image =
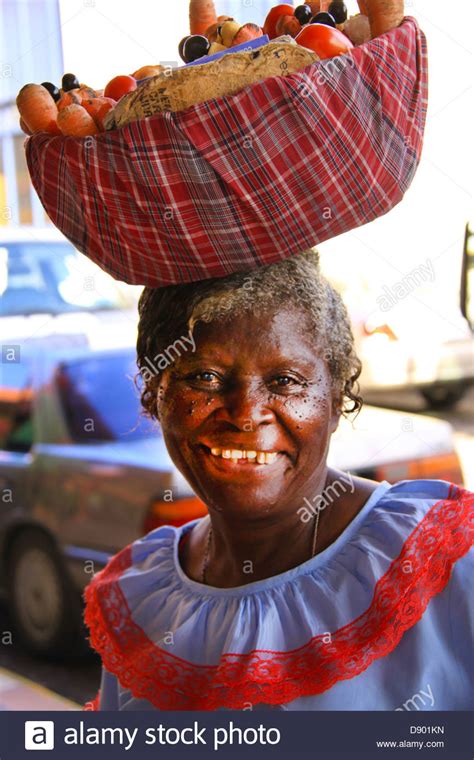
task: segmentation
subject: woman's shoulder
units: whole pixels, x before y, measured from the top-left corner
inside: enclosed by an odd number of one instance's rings
[[[378,518],[411,518],[414,523],[422,520],[430,514],[438,515],[441,510],[454,517],[459,516],[472,509],[474,494],[463,488],[448,481],[433,479],[415,479],[411,480],[403,480],[391,485],[384,481],[381,485],[386,486],[374,505],[374,516]]]
[[[463,488],[447,481],[431,479],[417,479],[415,480],[404,480],[392,485],[388,485],[367,513],[366,519],[361,521],[360,538],[368,544],[379,545],[382,539],[391,550],[392,560],[402,554],[417,553],[419,557],[431,555],[436,542],[440,547],[440,554],[448,558],[452,555],[456,559],[467,551],[473,540],[472,518],[474,511],[474,494]],[[377,495],[377,490],[369,500]],[[456,556],[462,549],[462,554]]]

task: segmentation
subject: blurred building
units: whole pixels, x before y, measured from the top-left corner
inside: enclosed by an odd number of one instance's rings
[[[47,223],[47,219],[29,180],[23,149],[24,136],[19,127],[15,100],[17,93],[24,83],[39,81],[58,81],[62,75],[63,61],[58,0],[0,0],[0,226],[9,224],[16,225],[23,224],[41,226]]]

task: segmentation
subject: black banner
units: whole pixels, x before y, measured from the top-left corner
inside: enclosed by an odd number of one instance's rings
[[[292,757],[337,760],[352,758],[371,760],[430,757],[434,760],[472,760],[474,753],[472,714],[464,712],[311,712],[223,711],[210,713],[178,712],[72,712],[0,712],[0,760],[23,760],[31,757],[30,751],[46,751],[48,760],[75,760],[79,758],[107,760],[129,757],[135,760],[155,758],[177,760],[183,758],[271,758],[288,760]]]

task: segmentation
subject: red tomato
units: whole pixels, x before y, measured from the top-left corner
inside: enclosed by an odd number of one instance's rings
[[[334,28],[324,24],[315,23],[305,25],[295,39],[297,43],[315,52],[322,60],[346,53],[354,47],[352,43],[346,35]]]
[[[117,101],[124,95],[136,89],[137,87],[137,82],[134,77],[127,75],[119,75],[109,81],[104,90],[104,97],[111,98],[116,101]]]
[[[269,12],[265,20],[263,28],[263,33],[269,36],[270,40],[278,36],[276,29],[276,24],[281,15],[294,15],[294,6],[287,4],[281,4],[273,7]]]

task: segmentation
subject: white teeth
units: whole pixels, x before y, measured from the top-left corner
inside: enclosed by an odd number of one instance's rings
[[[276,452],[265,453],[265,462],[266,464],[270,464],[274,462],[277,456]]]
[[[271,464],[276,460],[278,453],[276,452],[268,452],[249,450],[223,449],[216,447],[210,449],[212,455],[220,458],[236,460],[245,459],[252,461],[256,460],[260,464]]]

